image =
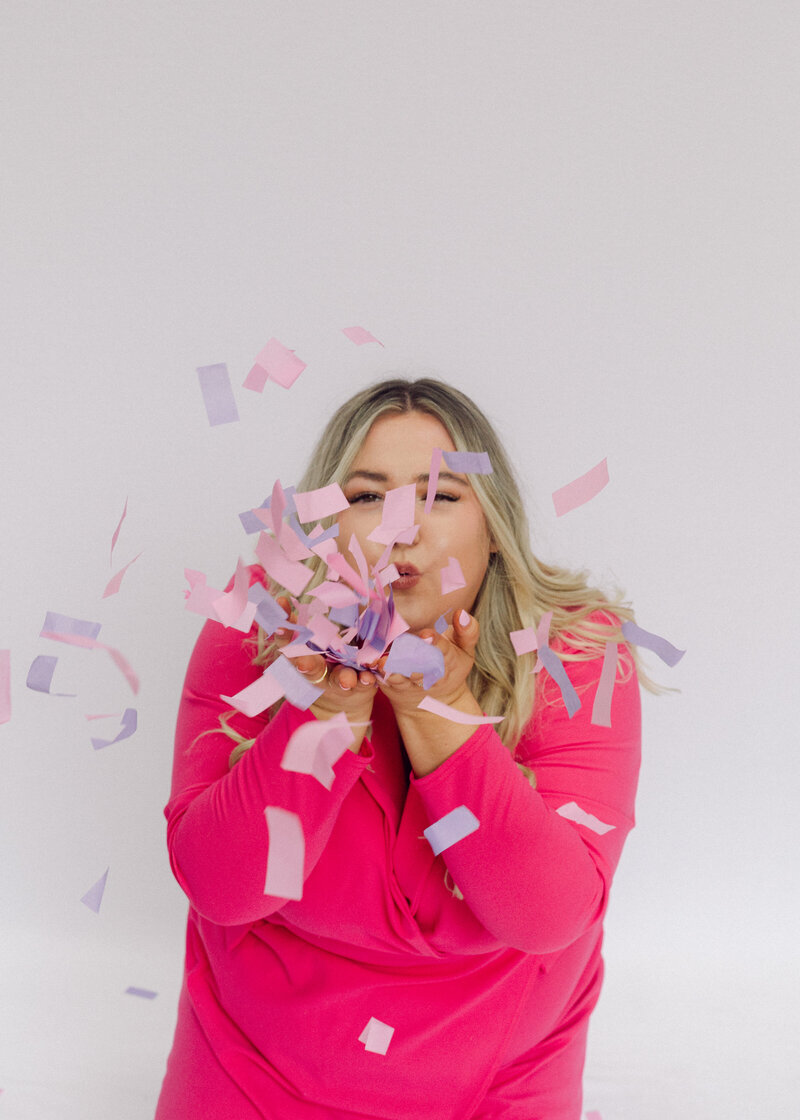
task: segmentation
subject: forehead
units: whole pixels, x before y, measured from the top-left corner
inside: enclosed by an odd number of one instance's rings
[[[423,469],[427,469],[433,449],[437,447],[445,451],[455,450],[455,446],[449,434],[439,420],[429,414],[418,412],[384,415],[374,422],[353,463],[353,467],[385,464],[394,462],[407,463],[422,461]]]

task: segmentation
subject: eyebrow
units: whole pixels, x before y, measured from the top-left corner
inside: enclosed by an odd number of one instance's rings
[[[357,470],[348,475],[343,484],[346,485],[356,478],[363,478],[371,481],[385,484],[389,481],[388,476],[384,473],[365,470]],[[463,486],[469,485],[463,478],[455,474],[445,471],[440,471],[438,476],[440,480],[445,480],[457,483]],[[415,483],[428,483],[430,476],[427,472],[416,476]]]

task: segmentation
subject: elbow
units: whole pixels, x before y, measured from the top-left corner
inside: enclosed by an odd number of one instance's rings
[[[530,898],[528,907],[520,905],[508,921],[489,920],[482,923],[500,943],[523,952],[538,956],[560,952],[576,942],[604,916],[607,898],[607,887],[599,873],[584,890],[577,892],[572,888],[548,897]]]

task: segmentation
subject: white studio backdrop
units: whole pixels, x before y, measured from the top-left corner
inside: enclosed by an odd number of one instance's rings
[[[607,1120],[714,1120],[798,1115],[797,936],[796,531],[800,11],[776,0],[710,3],[301,0],[297,3],[7,0],[0,15],[2,114],[2,622],[0,648],[10,650],[12,719],[0,727],[2,850],[0,1120],[144,1120],[152,1115],[171,1038],[181,971],[185,903],[168,869],[163,821],[179,687],[201,619],[183,610],[184,567],[201,570],[218,587],[251,551],[236,514],[264,500],[275,478],[294,483],[327,416],[351,392],[387,373],[441,376],[472,395],[502,431],[527,491],[535,550],[625,588],[643,625],[689,651],[672,671],[647,655],[652,673],[681,694],[645,699],[645,746],[637,825],[622,860],[606,927],[606,988],[592,1024],[584,1103]],[[142,681],[136,696],[106,652],[70,648],[39,638],[46,610],[102,622],[101,640],[122,651]],[[240,386],[270,336],[295,349],[308,367],[289,391],[269,383],[261,396]],[[239,408],[239,422],[209,427],[194,369],[227,362]],[[610,485],[588,505],[556,519],[550,493],[608,456]],[[137,707],[138,729],[131,738],[95,752],[86,714]],[[58,655],[51,696],[25,688],[36,655]],[[384,343],[355,347],[341,328],[361,324]],[[137,555],[115,597],[100,598],[110,575]],[[80,900],[109,867],[98,914]],[[110,564],[111,537],[127,498],[127,514]],[[129,985],[158,992],[151,1001],[124,993]]]

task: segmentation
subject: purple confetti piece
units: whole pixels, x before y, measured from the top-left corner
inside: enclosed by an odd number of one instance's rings
[[[445,462],[450,469],[458,473],[464,473],[489,474],[494,472],[487,452],[443,452],[442,455]]]
[[[101,624],[85,620],[77,619],[54,612],[47,611],[45,621],[39,636],[50,633],[75,635],[91,639],[97,639],[101,629]]]
[[[674,667],[682,658],[686,651],[677,648],[664,638],[643,629],[633,622],[627,621],[622,624],[621,628],[624,638],[633,644],[642,646],[649,649],[670,667]]]
[[[412,673],[423,673],[423,687],[427,689],[444,676],[444,658],[441,650],[414,635],[405,633],[400,635],[393,641],[384,669],[385,676],[396,673],[409,678]]]
[[[111,739],[91,738],[93,749],[98,750],[114,743],[119,742],[133,735],[137,728],[137,710],[132,708],[127,708],[123,713],[121,721],[121,729],[117,735]]]
[[[473,813],[464,805],[460,805],[426,828],[423,833],[430,844],[435,856],[474,832],[480,827],[480,823]]]
[[[251,534],[258,532],[264,529],[266,522],[257,515],[256,510],[270,510],[271,498],[267,498],[259,506],[243,512],[238,515],[244,529],[246,533]],[[284,488],[283,495],[286,501],[286,514],[295,514],[293,495],[295,491],[295,486]]]
[[[215,426],[240,420],[231,384],[229,373],[226,364],[222,363],[197,368],[198,379],[208,419],[210,425]]]
[[[26,686],[30,689],[55,696],[62,697],[73,697],[78,694],[55,693],[51,692],[52,677],[58,660],[58,656],[40,655],[33,660],[27,675]]]
[[[434,624],[434,628],[437,633],[441,635],[445,633],[449,626],[444,614],[441,614]]]
[[[538,658],[558,686],[570,719],[581,708],[581,702],[567,674],[563,663],[547,645],[538,651]]]
[[[256,583],[250,587],[248,594],[249,601],[257,604],[255,619],[268,635],[272,634],[287,621],[287,614],[267,591],[263,585]]]
[[[102,901],[108,875],[110,868],[107,868],[99,880],[93,884],[80,900],[85,905],[96,913],[99,913],[100,906]]]
[[[128,994],[150,1000],[156,998],[158,993],[155,991],[150,990],[133,986],[130,986],[126,989],[124,994]]]
[[[293,706],[301,710],[307,710],[325,690],[313,686],[285,657],[281,656],[267,668],[267,673],[277,682],[286,698]]]

